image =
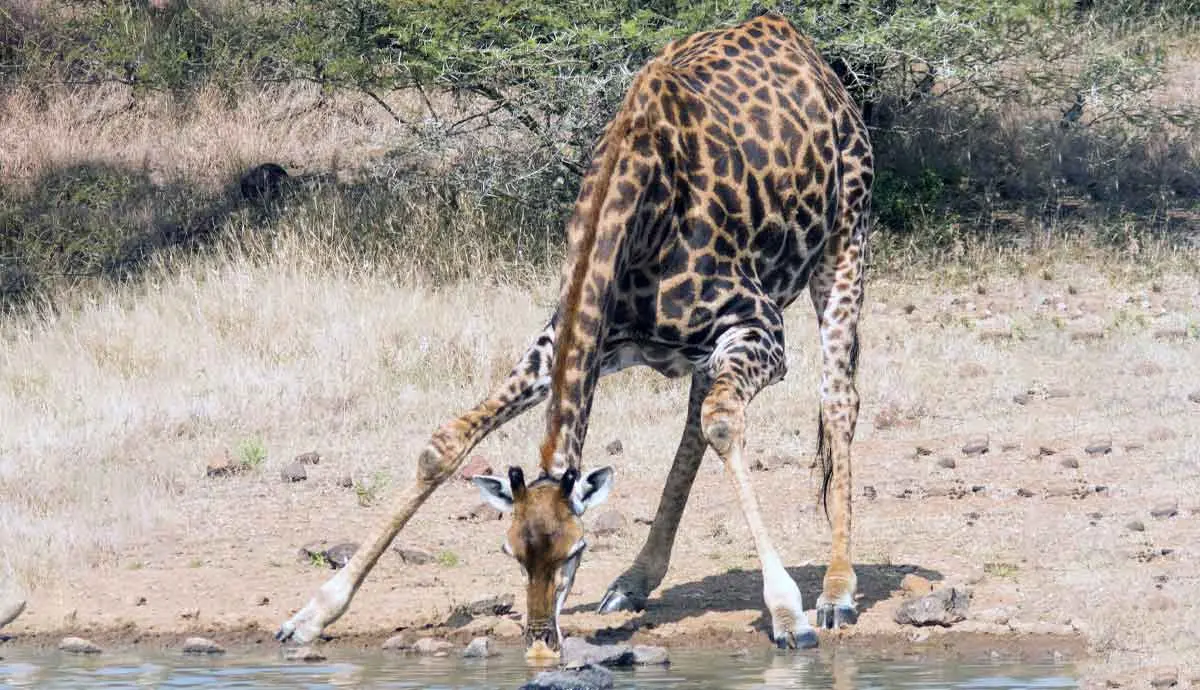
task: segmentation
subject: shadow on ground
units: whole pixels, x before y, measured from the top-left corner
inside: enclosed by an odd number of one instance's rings
[[[758,610],[762,615],[751,624],[760,632],[768,633],[771,625],[762,600],[763,583],[760,570],[733,569],[724,573],[667,588],[652,596],[643,612],[618,627],[598,630],[591,637],[594,642],[612,643],[630,639],[637,630],[665,625],[709,612],[728,612]],[[943,580],[943,576],[938,572],[912,565],[859,564],[855,568],[859,589],[858,610],[861,614],[880,602],[886,600],[899,588],[904,575],[912,573],[933,581]],[[826,566],[800,566],[788,568],[788,572],[800,587],[806,606],[812,607],[821,589]],[[563,613],[595,612],[598,600],[578,605]]]

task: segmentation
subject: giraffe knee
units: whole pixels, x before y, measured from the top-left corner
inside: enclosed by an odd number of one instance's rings
[[[744,428],[744,415],[739,405],[727,404],[718,399],[709,398],[703,406],[701,417],[702,421],[701,428],[708,443],[721,455],[728,453],[742,439]]]

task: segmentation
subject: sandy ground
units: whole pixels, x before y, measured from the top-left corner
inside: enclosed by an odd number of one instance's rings
[[[870,291],[860,380],[865,399],[855,449],[855,558],[862,615],[856,628],[822,638],[823,646],[875,642],[890,648],[1021,644],[1027,651],[1076,657],[1086,687],[1147,687],[1156,672],[1175,672],[1181,687],[1200,685],[1200,404],[1187,397],[1200,389],[1200,292],[1191,278],[1114,282],[1097,270],[1076,266],[1055,274],[964,283],[951,287],[877,279]],[[83,634],[108,644],[177,644],[185,633],[203,632],[221,641],[271,644],[270,635],[332,572],[296,555],[305,543],[355,541],[387,513],[386,500],[362,507],[358,491],[338,485],[340,477],[385,472],[395,486],[412,475],[413,460],[435,422],[484,392],[486,383],[454,381],[454,395],[439,398],[437,384],[421,388],[354,428],[328,435],[323,428],[343,424],[335,409],[304,406],[294,412],[305,421],[259,471],[233,477],[205,478],[204,467],[216,451],[208,438],[178,440],[186,468],[162,520],[100,561],[36,583],[23,616],[3,630],[13,644],[47,642],[62,634]],[[721,464],[708,454],[682,522],[670,572],[644,613],[601,617],[590,612],[611,580],[629,564],[645,537],[682,423],[686,385],[639,371],[605,379],[597,399],[587,462],[613,464],[618,482],[605,510],[619,510],[626,524],[616,535],[592,538],[564,622],[568,630],[677,645],[767,646],[756,557]],[[411,567],[389,552],[367,581],[346,616],[327,630],[336,644],[375,644],[395,631],[443,621],[454,605],[487,595],[519,592],[520,570],[499,551],[505,522],[458,519],[480,502],[471,483],[455,480],[440,489],[396,541],[434,554],[432,563]],[[752,475],[778,546],[811,606],[818,594],[830,533],[815,507],[816,474],[810,466],[814,444],[817,370],[811,312],[803,300],[789,311],[790,376],[752,404],[749,453],[767,466]],[[899,581],[909,571],[972,589],[970,619],[947,630],[902,628],[891,617],[904,596]],[[476,452],[498,468],[517,461],[532,466],[542,415],[534,412],[491,437]],[[512,306],[512,293],[498,294],[505,343],[521,343],[545,315],[539,305]],[[297,453],[312,450],[324,457],[303,482],[283,483],[278,470]],[[399,428],[405,439],[388,448],[358,448],[354,433],[370,437],[372,425]],[[510,618],[482,618],[451,634],[460,639],[479,632],[514,633]],[[964,445],[985,438],[989,452],[967,456]],[[610,456],[604,446],[620,438],[624,451]],[[1153,517],[1151,511],[1170,507],[1170,517]]]

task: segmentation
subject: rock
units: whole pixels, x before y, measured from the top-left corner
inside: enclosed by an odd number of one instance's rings
[[[1039,446],[1039,456],[1051,456],[1055,455],[1058,451],[1054,448],[1049,446],[1041,445],[1043,446]]]
[[[515,602],[515,596],[511,594],[501,594],[478,598],[467,603],[455,606],[451,613],[444,622],[443,626],[455,628],[461,627],[469,623],[476,617],[489,616],[501,616],[510,612]]]
[[[294,462],[303,465],[317,465],[322,461],[322,456],[314,450],[309,452],[303,453],[298,455],[294,458]]]
[[[1024,406],[1028,404],[1031,399],[1031,395],[1027,393],[1020,393],[1012,396],[1012,401],[1016,404]]]
[[[902,603],[895,615],[894,619],[898,624],[919,626],[938,625],[946,627],[965,619],[971,596],[968,590],[956,587],[945,587],[925,596],[911,598]]]
[[[1085,448],[1085,452],[1089,455],[1102,455],[1110,453],[1112,449],[1112,442],[1108,439],[1099,439],[1091,442]]]
[[[475,637],[467,646],[461,655],[465,658],[485,658],[498,655],[499,651],[494,648],[489,637]]]
[[[345,566],[359,548],[358,544],[348,543],[340,543],[325,550],[323,554],[326,561],[333,569],[339,569]]]
[[[26,601],[23,599],[14,599],[0,603],[0,628],[2,628],[10,623],[22,614],[26,606]]]
[[[147,597],[138,595],[134,597],[131,601],[134,607],[138,607],[145,606],[148,602]]]
[[[78,637],[65,637],[59,642],[58,649],[64,652],[74,654],[98,654],[102,652],[101,648],[90,641],[86,639]]]
[[[964,455],[973,456],[977,456],[985,454],[989,451],[989,440],[986,438],[976,438],[970,440],[963,446],[961,450]]]
[[[482,522],[499,520],[503,517],[503,513],[486,503],[480,503],[466,513],[455,516],[459,520],[467,520],[473,522]]]
[[[352,476],[348,474],[342,474],[335,479],[335,485],[341,488],[353,488],[354,484]]]
[[[865,498],[869,500],[875,500],[877,497],[877,492],[874,486],[869,485],[865,485],[862,489],[862,493]]]
[[[298,482],[307,480],[307,473],[306,466],[298,461],[295,461],[283,467],[280,473],[281,480],[286,483]]]
[[[408,565],[422,565],[430,563],[434,560],[434,555],[431,553],[422,549],[397,545],[392,547],[392,551],[398,555],[402,562]]]
[[[590,531],[597,536],[610,536],[622,531],[626,526],[627,522],[625,516],[618,509],[609,509],[598,515],[593,524]]]
[[[300,647],[290,648],[285,650],[284,655],[285,660],[291,661],[314,662],[324,661],[326,657],[315,649],[309,646],[302,646]]]
[[[494,471],[490,464],[484,456],[478,455],[473,455],[460,471],[458,475],[459,479],[468,481],[477,476],[489,476],[494,474]]]
[[[635,645],[632,650],[634,655],[634,664],[643,666],[652,665],[666,665],[670,664],[668,650],[662,646],[639,645]]]
[[[942,468],[948,469],[952,469],[956,468],[956,462],[953,458],[946,457],[938,459],[937,465]]]
[[[581,669],[566,671],[549,671],[540,673],[530,681],[521,686],[520,690],[606,690],[613,687],[613,676],[611,672],[600,666],[590,666]]]
[[[226,451],[208,460],[206,471],[206,476],[211,477],[224,477],[240,474],[247,469],[244,465],[235,461],[229,452]]]
[[[1151,516],[1155,518],[1162,519],[1174,517],[1178,514],[1178,502],[1170,502],[1158,505],[1150,511]]]
[[[183,644],[182,650],[183,654],[210,655],[224,654],[225,650],[223,647],[211,640],[201,637],[188,637]]]
[[[769,461],[761,457],[758,457],[751,461],[749,468],[752,471],[765,472],[770,471],[771,467]]]
[[[1080,465],[1077,459],[1073,457],[1067,457],[1061,458],[1060,465],[1065,468],[1070,469],[1078,469]]]
[[[605,450],[608,455],[613,456],[621,455],[623,452],[623,444],[620,439],[616,439],[605,446]]]
[[[416,635],[411,631],[405,631],[392,636],[383,642],[381,649],[387,651],[408,651],[412,649],[417,639]]]
[[[910,315],[918,309],[915,305],[910,303],[905,305],[902,309],[903,313],[907,315]]]
[[[270,602],[270,598],[264,595],[256,596],[255,603],[258,606],[267,606]]]
[[[1032,491],[1022,487],[1017,489],[1016,495],[1023,498],[1029,498],[1034,496],[1034,493]]]
[[[454,645],[448,641],[435,638],[426,637],[417,640],[412,646],[412,650],[420,655],[427,656],[447,656],[454,647]]]
[[[925,446],[917,445],[915,448],[915,454],[919,457],[932,455],[934,452],[933,450]]]
[[[1187,399],[1191,402],[1195,403],[1200,404],[1200,389],[1195,391],[1191,392],[1187,395]]]
[[[179,617],[186,620],[198,620],[200,615],[200,610],[197,608],[190,608],[188,609],[184,609],[179,613]]]
[[[1133,520],[1126,524],[1126,527],[1128,530],[1136,532],[1145,532],[1145,527],[1143,522],[1139,520]]]
[[[611,667],[620,667],[629,666],[634,663],[634,653],[631,647],[619,644],[609,645],[594,645],[579,637],[569,637],[563,640],[560,652],[562,665],[568,669],[582,668],[593,664]]]
[[[514,620],[505,618],[499,621],[492,629],[492,634],[499,638],[509,639],[522,637],[524,632],[520,623]]]
[[[1150,686],[1156,689],[1176,687],[1178,684],[1178,672],[1173,670],[1157,671],[1150,680]]]
[[[907,593],[919,596],[924,596],[930,594],[933,590],[933,584],[927,579],[921,576],[911,573],[905,575],[902,579],[900,585],[902,590]]]

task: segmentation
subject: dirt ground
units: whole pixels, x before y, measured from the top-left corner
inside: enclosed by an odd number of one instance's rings
[[[860,380],[864,399],[855,451],[854,549],[862,615],[856,628],[822,638],[822,645],[875,644],[891,649],[1015,648],[1076,659],[1085,687],[1147,687],[1155,673],[1176,673],[1180,687],[1200,687],[1200,288],[1188,277],[1117,281],[1088,266],[1046,274],[963,283],[954,287],[878,279],[870,288]],[[205,633],[220,641],[271,644],[274,628],[305,602],[332,571],[296,554],[305,543],[355,541],[388,512],[386,500],[362,507],[363,483],[345,489],[339,479],[387,470],[394,486],[407,480],[434,418],[452,408],[430,386],[377,411],[377,423],[411,430],[403,443],[362,456],[351,428],[342,435],[298,434],[258,472],[220,479],[203,476],[214,449],[206,439],[179,441],[188,466],[166,518],[95,566],[79,567],[32,590],[25,613],[4,630],[13,644],[47,642],[62,634],[82,634],[104,644],[177,644],[185,633]],[[568,604],[566,630],[679,645],[767,646],[756,557],[727,478],[714,454],[707,455],[683,520],[670,571],[644,613],[601,617],[591,612],[610,581],[629,565],[646,534],[682,423],[686,386],[641,371],[607,378],[598,395],[586,462],[615,466],[617,488],[589,520],[618,510],[625,524],[614,536],[593,536]],[[388,552],[360,591],[347,614],[327,630],[337,644],[376,644],[395,631],[444,621],[454,605],[487,595],[520,592],[521,571],[499,551],[505,522],[459,519],[480,502],[471,483],[454,479],[433,496],[396,543],[430,552],[433,562],[412,567]],[[817,477],[812,467],[818,369],[810,308],[802,301],[789,311],[789,377],[752,403],[749,454],[764,464],[752,475],[773,535],[809,606],[815,601],[829,548],[829,530],[815,506]],[[892,620],[907,572],[972,590],[969,619],[948,629],[902,628]],[[490,438],[475,452],[496,467],[533,461],[542,416],[536,411]],[[545,311],[532,303],[500,327],[507,341],[522,342],[538,325]],[[308,449],[323,454],[304,482],[283,483],[278,468]],[[512,636],[511,618],[481,618],[450,634],[459,639],[484,631]],[[456,382],[453,404],[484,394],[487,384]],[[311,427],[340,423],[302,407]],[[986,443],[986,454],[963,452],[976,439]],[[624,450],[614,456],[604,448],[618,438]]]

